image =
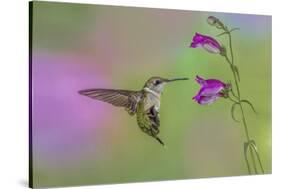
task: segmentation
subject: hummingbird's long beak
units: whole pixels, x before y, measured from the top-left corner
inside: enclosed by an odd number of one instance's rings
[[[168,79],[167,82],[179,81],[180,80],[189,80],[189,78],[175,78],[173,79]]]

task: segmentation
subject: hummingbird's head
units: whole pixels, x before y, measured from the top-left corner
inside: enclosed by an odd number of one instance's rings
[[[159,94],[161,94],[164,88],[165,84],[175,81],[184,80],[188,80],[188,78],[181,78],[167,79],[159,77],[151,77],[145,84],[144,88],[146,88],[155,92]]]

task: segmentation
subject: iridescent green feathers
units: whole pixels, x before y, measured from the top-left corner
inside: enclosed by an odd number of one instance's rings
[[[137,121],[138,125],[142,131],[156,139],[160,143],[163,145],[165,145],[164,144],[161,139],[157,137],[160,131],[159,132],[160,122],[160,115],[158,111],[156,110],[155,106],[151,106],[150,108],[146,110],[145,108],[145,104],[144,102],[140,102],[137,108]],[[143,97],[142,101],[145,100]]]
[[[156,139],[160,143],[163,145],[165,144],[156,136],[159,134],[160,120],[159,114],[160,108],[160,97],[164,88],[165,84],[175,81],[184,80],[188,80],[188,78],[181,78],[167,79],[159,77],[150,77],[145,84],[142,90],[138,91],[123,90],[109,89],[88,89],[79,91],[80,94],[90,97],[90,98],[106,102],[118,107],[124,107],[129,114],[133,115],[137,114],[137,121],[138,125],[142,131]]]
[[[160,123],[159,112],[155,110],[155,106],[151,106],[149,109],[145,110],[145,105],[146,101],[145,99],[146,93],[144,90],[138,91],[123,90],[107,89],[87,89],[79,91],[79,94],[84,95],[93,99],[98,100],[109,103],[115,106],[120,107],[124,107],[130,115],[135,115],[137,112],[137,121],[138,125],[142,131],[156,139],[164,146],[164,144],[157,136],[159,132]]]

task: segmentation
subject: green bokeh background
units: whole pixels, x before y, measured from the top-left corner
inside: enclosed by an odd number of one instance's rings
[[[79,109],[80,100],[87,101],[93,112],[98,110],[96,104],[105,108],[104,117],[95,128],[87,128],[87,132],[96,134],[88,136],[89,147],[73,145],[73,154],[55,153],[50,146],[40,146],[40,137],[46,132],[52,141],[52,132],[44,129],[49,124],[33,125],[34,147],[34,186],[62,186],[149,181],[243,175],[248,174],[243,155],[243,145],[245,138],[243,127],[232,120],[230,114],[231,102],[226,99],[221,99],[209,106],[201,106],[191,100],[200,88],[194,79],[197,74],[205,78],[215,78],[225,81],[232,79],[232,74],[225,60],[219,55],[210,54],[202,49],[192,49],[188,47],[195,32],[215,36],[221,32],[205,23],[209,14],[217,17],[230,27],[240,27],[239,31],[233,32],[233,42],[235,63],[239,68],[241,79],[240,85],[242,98],[250,100],[259,114],[253,114],[249,107],[244,108],[251,137],[256,141],[266,173],[271,173],[271,74],[271,17],[267,16],[157,9],[59,3],[35,2],[33,11],[33,56],[51,57],[53,60],[70,57],[76,66],[90,65],[87,73],[97,74],[106,81],[104,86],[96,86],[94,81],[89,87],[119,88],[137,90],[141,88],[146,80],[152,76],[160,76],[169,78],[189,76],[190,81],[174,83],[166,87],[161,100],[161,117],[160,138],[167,144],[164,148],[151,138],[140,131],[137,126],[135,117],[131,117],[121,108],[116,108],[104,103],[99,103],[81,96],[77,97],[77,109]],[[70,132],[59,116],[54,118],[43,115],[46,120],[60,121],[66,136]],[[66,87],[78,80],[83,83],[83,73],[75,75]],[[223,45],[228,45],[226,35],[217,38]],[[32,62],[41,70],[40,60]],[[93,113],[91,122],[95,123],[96,115]],[[74,143],[82,138],[73,138]],[[67,118],[68,112],[61,112]],[[82,152],[77,155],[75,148]],[[68,75],[68,68],[63,74]],[[54,95],[51,91],[47,96]],[[84,85],[76,87],[82,89]]]

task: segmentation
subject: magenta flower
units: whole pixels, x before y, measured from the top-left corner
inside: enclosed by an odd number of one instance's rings
[[[223,83],[222,81],[214,79],[210,79],[206,80],[200,77],[201,76],[196,76],[196,79],[195,79],[201,86],[201,88],[196,96],[193,97],[193,99],[201,105],[210,104],[214,102],[220,97],[227,97],[228,95],[228,91],[230,88],[230,84]]]
[[[191,48],[194,48],[201,47],[208,51],[208,52],[218,54],[222,53],[222,49],[223,50],[221,46],[218,42],[218,41],[213,38],[209,36],[207,36],[197,33],[195,33],[192,43],[190,45]]]

